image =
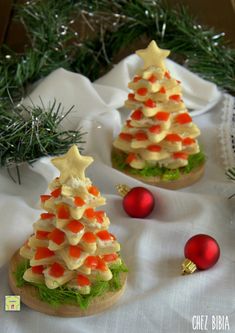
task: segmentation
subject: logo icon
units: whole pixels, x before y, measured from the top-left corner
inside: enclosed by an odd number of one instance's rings
[[[12,295],[7,295],[9,296],[5,296],[5,311],[20,311],[20,296]]]

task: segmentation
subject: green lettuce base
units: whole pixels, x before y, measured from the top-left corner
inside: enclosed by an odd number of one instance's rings
[[[46,302],[55,307],[63,304],[67,304],[76,305],[83,309],[87,309],[92,300],[96,297],[101,296],[107,292],[111,291],[112,292],[119,290],[122,286],[120,274],[128,271],[127,267],[123,262],[120,264],[111,266],[110,269],[113,275],[112,279],[109,281],[97,281],[91,288],[90,294],[86,295],[79,294],[79,291],[69,288],[65,286],[61,286],[55,289],[50,289],[44,284],[31,283],[27,282],[23,279],[24,272],[30,267],[28,260],[23,260],[18,266],[15,272],[16,283],[17,287],[22,287],[26,285],[31,285],[35,287],[38,293],[39,298],[43,301]]]
[[[170,169],[165,167],[155,166],[147,166],[141,170],[132,168],[126,163],[127,154],[123,153],[124,152],[119,153],[113,152],[112,156],[112,160],[115,168],[121,170],[130,174],[137,175],[144,177],[160,177],[161,180],[166,181],[178,180],[182,174],[187,174],[201,165],[205,162],[205,154],[201,150],[197,154],[189,155],[188,164],[187,166],[174,169]]]

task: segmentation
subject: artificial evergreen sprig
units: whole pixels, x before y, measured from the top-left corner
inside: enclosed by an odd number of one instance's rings
[[[73,107],[72,107],[66,112],[62,114],[62,104],[55,101],[47,108],[45,108],[41,100],[42,105],[36,105],[26,106],[22,104],[13,108],[10,112],[2,107],[0,111],[0,165],[9,168],[17,166],[24,162],[28,162],[30,163],[42,156],[64,154],[72,144],[83,144],[83,134],[80,129],[75,131],[71,130],[63,130],[63,119],[72,111]],[[82,150],[82,146],[78,149]]]
[[[176,59],[184,59],[186,66],[205,78],[210,80],[229,92],[235,93],[235,70],[234,66],[235,50],[227,46],[223,32],[219,34],[210,29],[201,26],[188,12],[185,7],[169,8],[163,0],[154,1],[146,0],[92,0],[86,1],[82,0],[52,0],[50,1],[31,1],[17,7],[18,16],[25,26],[29,42],[23,54],[17,54],[5,46],[1,49],[0,64],[0,96],[7,96],[7,88],[13,97],[22,97],[24,90],[28,83],[32,82],[48,74],[53,70],[59,67],[63,67],[73,71],[80,72],[93,80],[97,78],[106,70],[110,68],[118,52],[142,37],[146,39],[156,39],[160,47],[172,50],[172,57]],[[76,29],[75,22],[85,25],[91,34],[81,38]]]
[[[14,100],[18,95],[23,96],[27,85],[45,76],[58,67],[68,68],[71,61],[68,57],[70,56],[71,52],[70,46],[66,45],[69,40],[75,36],[70,23],[70,19],[71,11],[75,9],[71,1],[62,0],[52,1],[32,1],[16,6],[16,17],[24,24],[26,31],[29,45],[25,45],[25,50],[21,55],[15,52],[5,45],[1,48],[0,65],[0,96],[7,96],[9,91]],[[71,46],[72,49],[76,46]],[[17,93],[15,97],[15,92]]]
[[[61,116],[52,112],[42,113],[40,107],[30,111],[30,116],[27,121],[21,117],[20,110],[15,107],[12,113],[12,102],[18,104],[27,94],[27,89],[30,84],[47,75],[59,67],[81,73],[93,80],[112,67],[117,53],[141,38],[148,40],[155,39],[161,48],[166,48],[172,50],[171,57],[176,60],[183,60],[184,65],[229,92],[235,95],[235,50],[228,47],[223,33],[218,34],[211,29],[200,26],[184,7],[169,8],[163,0],[52,0],[33,0],[16,6],[17,16],[25,26],[28,38],[28,43],[20,55],[5,45],[1,47],[0,60],[0,165],[9,167],[26,161],[30,162],[43,155],[64,153],[70,144],[79,143],[81,139],[80,133],[73,132],[59,133],[56,129],[56,122]],[[85,37],[81,37],[77,31],[76,24],[85,25],[89,33]],[[35,119],[40,119],[40,126],[34,127]],[[51,134],[46,133],[48,127]]]
[[[228,168],[225,173],[225,174],[229,180],[234,181],[235,181],[235,168]]]
[[[144,36],[149,40],[153,39],[157,41],[161,48],[165,48],[171,50],[171,57],[177,61],[181,60],[188,68],[221,87],[231,93],[235,94],[235,50],[228,47],[228,42],[225,42],[225,33],[216,33],[213,28],[202,27],[192,15],[190,15],[185,6],[180,5],[175,8],[171,8],[163,1],[143,1],[133,0],[109,1],[109,6],[106,0],[101,0],[92,7],[93,12],[89,9],[88,14],[92,12],[91,19],[92,23],[97,17],[101,17],[108,27],[107,18],[112,22],[111,28],[107,28],[105,38],[103,43],[106,47],[106,53],[111,59],[118,51],[127,47]]]

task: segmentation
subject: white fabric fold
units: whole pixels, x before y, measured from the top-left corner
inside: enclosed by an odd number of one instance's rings
[[[183,98],[187,108],[191,109],[191,114],[195,116],[204,113],[209,110],[218,103],[222,95],[216,85],[199,77],[185,68],[166,58],[166,66],[173,77],[180,81],[181,81],[182,87]],[[136,69],[141,67],[143,61],[136,55],[130,55],[118,64],[107,74],[96,81],[95,83],[102,86],[115,87],[117,94],[120,94],[120,99],[123,95],[123,88],[124,90],[124,101],[126,98],[126,94],[128,90],[127,84],[132,78],[136,72]],[[105,101],[106,94],[103,94],[102,96]],[[99,88],[99,92],[102,94],[103,90]],[[123,107],[122,103],[119,107]]]

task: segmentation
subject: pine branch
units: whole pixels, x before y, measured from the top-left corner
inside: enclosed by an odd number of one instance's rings
[[[121,18],[119,22],[111,32],[107,36],[106,44],[108,48],[110,59],[120,50],[138,40],[141,36],[145,35],[149,40],[153,39],[157,40],[160,47],[170,49],[172,53],[173,58],[183,58],[187,67],[231,93],[235,93],[235,50],[228,47],[224,39],[225,33],[216,34],[213,29],[204,28],[198,24],[195,18],[190,15],[184,6],[178,6],[177,9],[172,9],[166,6],[162,1],[154,2],[155,1],[118,1],[123,4],[118,8],[119,11],[111,15]]]
[[[8,109],[0,108],[0,165],[9,168],[18,166],[22,163],[27,162],[31,163],[41,156],[56,155],[65,153],[72,144],[78,144],[82,145],[84,143],[83,138],[84,133],[82,133],[80,129],[76,131],[71,130],[67,131],[59,129],[59,126],[63,120],[71,111],[73,107],[64,115],[62,113],[62,107],[61,103],[57,104],[55,100],[48,109],[45,109],[42,101],[42,106],[23,106],[15,107],[10,113]],[[83,150],[81,146],[79,150]]]
[[[111,0],[89,1],[50,0],[52,1],[32,1],[27,5],[21,5],[17,7],[19,19],[24,23],[31,46],[21,56],[4,47],[0,59],[0,96],[7,97],[6,90],[7,88],[15,100],[24,94],[24,90],[27,84],[45,76],[58,67],[63,67],[70,70],[79,72],[89,77],[93,80],[99,77],[103,71],[110,68],[113,58],[117,52],[144,36],[150,39],[156,39],[160,46],[171,50],[173,58],[177,55],[186,60],[186,66],[230,92],[235,93],[235,71],[234,66],[235,50],[228,47],[224,37],[224,33],[216,34],[212,29],[202,28],[183,6],[179,6],[175,9],[170,8],[162,1],[121,0],[117,1]],[[73,27],[74,21],[78,18],[92,30],[96,32],[96,36],[82,40]]]
[[[200,26],[184,7],[179,6],[175,9],[170,8],[161,0],[62,0],[33,0],[17,7],[18,18],[22,21],[25,27],[30,45],[25,45],[25,50],[22,54],[18,54],[5,45],[1,46],[0,61],[0,145],[1,149],[0,162],[2,166],[18,165],[25,161],[31,162],[42,155],[64,153],[70,144],[81,142],[80,133],[65,132],[65,142],[61,133],[57,132],[54,122],[58,120],[50,111],[45,113],[40,108],[29,111],[30,117],[27,121],[21,117],[18,109],[14,108],[14,112],[10,112],[13,103],[17,104],[26,95],[28,85],[46,76],[59,67],[81,73],[93,80],[112,67],[115,55],[142,37],[157,40],[160,47],[170,49],[172,58],[184,60],[184,65],[201,76],[213,82],[226,91],[235,94],[235,50],[228,47],[223,33],[218,34],[211,29]],[[91,37],[81,38],[74,29],[74,24],[76,20],[86,25],[93,32]],[[40,120],[40,126],[32,126],[36,118]],[[46,131],[50,128],[50,136]]]
[[[230,168],[226,170],[225,174],[229,180],[234,181],[235,181],[235,166],[234,168]]]

